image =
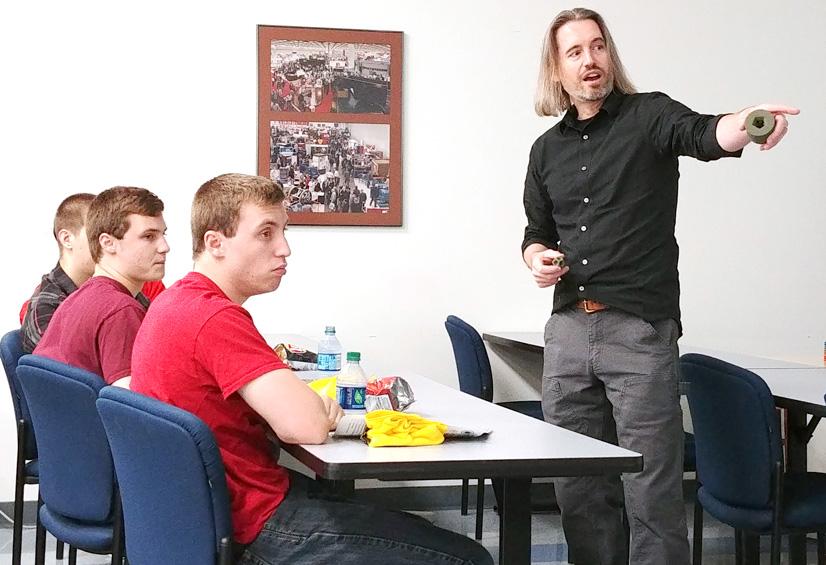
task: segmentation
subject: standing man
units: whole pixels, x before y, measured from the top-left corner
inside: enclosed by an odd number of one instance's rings
[[[94,264],[89,251],[85,224],[88,208],[95,195],[88,193],[78,193],[65,198],[58,207],[53,224],[53,234],[59,248],[59,262],[49,273],[43,275],[41,282],[27,303],[21,329],[22,348],[27,353],[31,353],[39,342],[57,308],[66,298],[91,277],[94,272]]]
[[[728,115],[700,115],[661,93],[635,94],[603,18],[589,9],[563,10],[552,22],[544,40],[535,107],[540,116],[565,116],[537,140],[531,149],[523,199],[528,223],[522,245],[524,260],[539,287],[556,286],[552,315],[546,325],[543,382],[543,411],[548,422],[642,453],[645,470],[624,476],[566,478],[555,481],[571,563],[588,565],[628,563],[622,524],[623,494],[631,531],[630,562],[636,565],[688,565],[689,555],[682,490],[683,431],[677,380],[678,338],[681,333],[675,228],[679,155],[707,161],[739,154],[749,142],[743,123],[753,107]],[[773,148],[787,132],[786,114],[798,114],[795,108],[764,105],[776,117],[776,128],[760,150]],[[554,264],[563,255],[567,267]]]
[[[132,389],[192,412],[206,423],[214,434],[224,462],[239,565],[308,564],[366,565],[391,562],[402,565],[423,564],[492,565],[491,556],[483,547],[463,535],[443,530],[418,517],[369,506],[310,497],[306,477],[290,473],[278,464],[278,453],[268,438],[269,429],[283,442],[323,444],[343,413],[330,397],[318,395],[294,375],[266,343],[243,305],[249,297],[275,291],[286,273],[290,248],[285,237],[287,218],[282,187],[268,178],[226,173],[201,185],[191,206],[194,270],[161,294],[150,309],[135,341],[132,364],[133,372]]]
[[[94,275],[62,302],[33,353],[90,371],[100,376],[109,384],[128,386],[128,378],[131,373],[131,356],[134,340],[147,309],[136,298],[145,282],[161,279],[164,275],[166,254],[169,250],[165,237],[166,225],[163,218],[163,203],[155,194],[143,188],[113,187],[100,193],[89,205],[86,226],[90,254],[95,264]]]

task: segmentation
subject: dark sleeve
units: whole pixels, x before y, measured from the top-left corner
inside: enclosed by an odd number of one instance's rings
[[[530,156],[525,182],[523,200],[527,222],[521,248],[523,253],[528,246],[534,243],[539,243],[548,248],[557,249],[559,238],[557,227],[552,215],[553,205],[544,182],[539,173],[539,166],[543,157],[539,140],[532,148]]]
[[[31,353],[39,342],[56,310],[62,301],[62,298],[50,293],[41,293],[32,298],[22,324],[21,329],[22,348],[26,353]]]
[[[654,92],[649,95],[639,107],[640,117],[652,143],[659,153],[674,156],[688,156],[704,161],[710,161],[725,157],[739,157],[743,151],[729,152],[720,147],[716,135],[717,124],[723,115],[710,115],[700,114],[662,93]]]

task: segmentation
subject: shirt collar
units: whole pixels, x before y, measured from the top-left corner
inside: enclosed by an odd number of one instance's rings
[[[612,117],[616,117],[623,99],[625,95],[619,93],[613,90],[606,98],[596,116],[605,111],[605,113]],[[578,113],[576,107],[572,105],[565,114],[561,122],[561,128],[570,127],[577,130],[582,129],[578,118]]]
[[[50,276],[53,281],[68,295],[77,290],[77,287],[72,279],[69,277],[58,263],[55,268],[51,271]]]

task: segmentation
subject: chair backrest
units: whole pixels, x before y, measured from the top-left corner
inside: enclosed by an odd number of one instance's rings
[[[26,434],[24,440],[24,455],[27,460],[35,459],[37,455],[36,443],[31,421],[28,405],[20,387],[17,372],[17,367],[19,360],[25,353],[22,349],[20,329],[7,332],[0,340],[0,356],[8,382],[13,404],[16,422],[24,421],[26,425]]]
[[[714,358],[698,354],[686,354],[680,358],[680,367],[683,378],[690,383],[688,396],[695,437],[697,474],[702,486],[711,496],[732,506],[766,510],[772,506],[774,466],[782,457],[780,442],[779,420],[772,395],[766,383],[758,376],[747,370]]]
[[[214,563],[223,546],[229,549],[231,542],[231,516],[223,463],[212,433],[205,423],[191,413],[159,401],[122,388],[105,387],[96,403],[111,446],[120,489],[124,518],[127,554],[131,565],[152,565],[158,563],[197,564]]]
[[[482,339],[478,332],[469,324],[463,320],[453,315],[449,315],[444,323],[452,344],[458,374],[460,390],[464,392],[488,401],[493,401],[493,383],[490,362]]]
[[[112,521],[116,493],[114,471],[109,445],[95,405],[99,390],[106,385],[102,378],[87,371],[37,355],[24,355],[20,360],[17,374],[30,409],[39,449],[39,473],[40,493],[44,503],[51,511],[82,522],[106,524]]]

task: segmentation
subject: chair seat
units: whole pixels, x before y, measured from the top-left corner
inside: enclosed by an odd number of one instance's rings
[[[542,410],[541,401],[535,400],[528,400],[524,401],[518,401],[500,402],[495,404],[520,413],[540,420],[544,420]]]
[[[812,530],[817,529],[826,522],[826,473],[801,473],[784,476],[783,507],[783,529],[795,529]],[[731,506],[711,495],[702,485],[696,494],[706,512],[722,522],[739,529],[767,533],[771,531],[773,516],[772,509],[755,509]]]
[[[44,528],[59,540],[71,546],[87,551],[98,553],[109,553],[112,549],[113,529],[112,525],[91,524],[71,519],[51,511],[46,505],[40,507],[40,518]]]

